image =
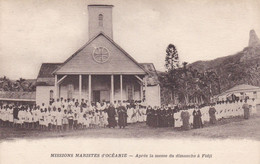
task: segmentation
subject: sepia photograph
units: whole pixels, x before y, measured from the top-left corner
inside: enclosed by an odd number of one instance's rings
[[[0,0],[0,149],[0,163],[161,163],[241,163],[260,164],[260,159],[260,32],[260,0],[254,0],[134,0],[22,0]]]

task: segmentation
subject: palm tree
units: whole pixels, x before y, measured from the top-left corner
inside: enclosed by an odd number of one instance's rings
[[[0,90],[3,91],[12,91],[13,90],[12,85],[11,79],[10,81],[5,75],[3,78],[0,78]]]

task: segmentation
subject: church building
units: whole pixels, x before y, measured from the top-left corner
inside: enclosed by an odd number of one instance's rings
[[[62,63],[42,63],[36,82],[36,104],[40,105],[43,103],[48,104],[51,99],[63,98],[78,99],[79,102],[83,99],[93,102],[111,101],[109,102],[120,101],[129,101],[133,100],[142,101],[148,105],[160,105],[160,87],[156,70],[152,63],[139,63],[118,45],[113,41],[113,32],[112,11],[113,5],[88,5],[89,27],[89,41],[79,49],[65,61]]]

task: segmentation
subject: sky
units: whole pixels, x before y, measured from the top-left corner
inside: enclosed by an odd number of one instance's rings
[[[0,76],[6,76],[12,79],[17,79],[21,77],[29,79],[36,79],[39,71],[41,64],[46,62],[55,63],[63,62],[88,41],[88,16],[87,5],[92,4],[109,4],[114,5],[113,12],[113,39],[118,44],[135,59],[139,62],[153,62],[157,70],[164,71],[165,50],[170,43],[176,46],[179,54],[180,60],[190,63],[200,60],[211,60],[220,57],[234,54],[242,50],[248,45],[249,37],[249,30],[254,29],[259,36],[260,34],[260,0],[146,0],[56,0],[0,0]]]

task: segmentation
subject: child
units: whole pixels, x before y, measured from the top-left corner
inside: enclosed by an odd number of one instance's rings
[[[44,110],[43,116],[44,118],[44,127],[43,125],[44,130],[48,130],[49,128],[49,126],[51,118],[51,114],[47,109],[46,107]]]
[[[85,129],[89,127],[89,122],[90,124],[89,119],[89,114],[87,113],[83,115],[84,120],[83,123],[83,128]]]
[[[57,117],[58,113],[57,115],[58,111],[57,113],[56,108],[55,106],[51,112],[51,123],[52,129],[57,130]],[[61,109],[59,106],[57,109]]]
[[[89,112],[89,127],[92,128],[94,127],[94,112]]]
[[[33,128],[32,127],[33,117],[32,113],[32,109],[30,107],[27,114],[28,130],[29,129]]]
[[[5,126],[6,124],[6,106],[3,106],[3,109],[1,113],[2,113],[2,126]]]
[[[45,126],[44,121],[44,109],[42,109],[41,108],[40,113],[37,114],[37,115],[39,119],[39,126],[40,130],[43,130],[44,124]]]
[[[104,112],[100,110],[99,117],[99,123],[100,127],[105,127],[104,124],[105,120],[104,122],[104,113],[103,115]]]
[[[78,129],[78,122],[79,116],[77,112],[73,114],[73,129]]]
[[[78,124],[80,129],[84,128],[83,127],[84,122],[84,118],[83,107],[82,109],[81,107],[80,112],[78,115]]]
[[[94,114],[94,126],[96,127],[100,127],[100,122],[99,118],[99,116],[100,118],[99,113],[97,109]]]
[[[57,125],[56,123],[57,126],[57,130],[61,131],[62,129],[62,122],[63,114],[61,112],[61,108],[58,108],[58,112],[56,114],[56,121]]]
[[[47,108],[45,108],[45,118],[44,122],[45,120],[45,125],[48,130],[52,130],[52,115],[51,108],[48,108],[48,111]]]
[[[67,114],[67,110],[64,110],[62,123],[63,125],[63,130],[65,130],[66,132],[68,125],[68,121]]]
[[[3,106],[1,104],[0,109],[0,126],[3,126],[3,114],[4,114],[3,110]]]
[[[68,117],[69,129],[72,130],[73,128],[73,114],[71,110],[68,112],[67,119]]]

